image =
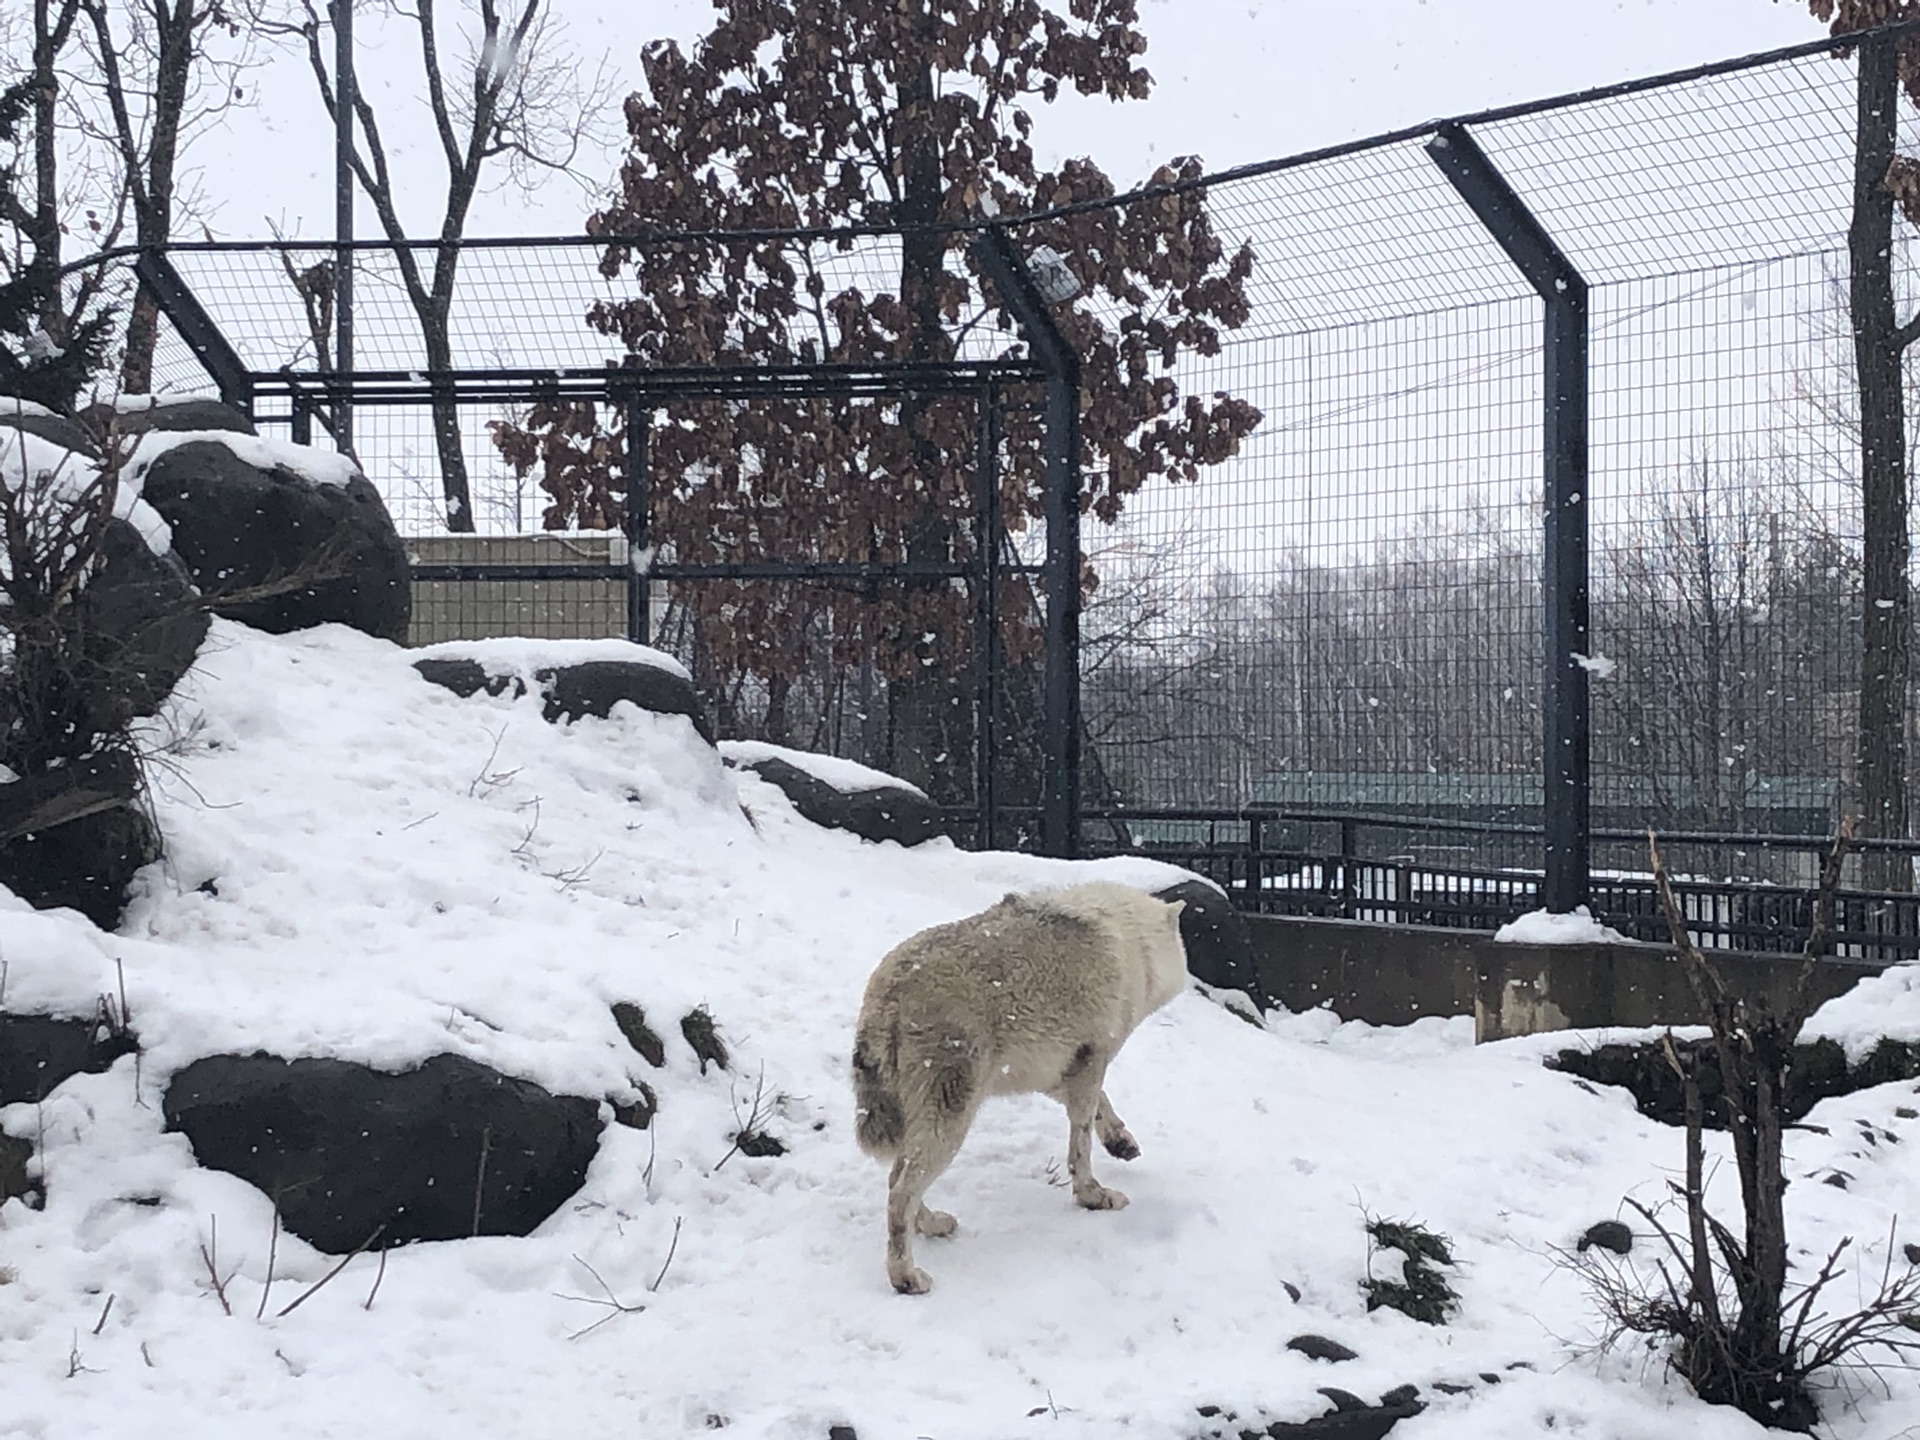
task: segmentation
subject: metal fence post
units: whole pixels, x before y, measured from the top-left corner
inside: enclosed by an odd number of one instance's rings
[[[999,629],[999,555],[1001,535],[999,454],[1000,436],[1000,391],[991,383],[978,396],[976,478],[977,484],[975,544],[976,618],[976,802],[978,809],[977,842],[982,849],[993,849],[996,841],[999,687],[1001,652]]]
[[[1056,327],[1030,274],[1003,230],[991,226],[980,233],[973,246],[975,257],[1016,319],[1032,354],[1045,372],[1044,496],[1046,550],[1042,575],[1047,600],[1042,736],[1042,853],[1054,856],[1074,857],[1080,849],[1079,780],[1080,752],[1079,636],[1080,580],[1079,359]]]
[[[630,395],[625,398],[625,497],[623,531],[627,548],[626,577],[627,639],[636,643],[650,644],[649,577],[646,550],[649,535],[650,479],[648,440],[652,408],[643,396]]]
[[[152,248],[141,250],[135,259],[135,272],[218,389],[222,401],[253,419],[254,377],[162,249]]]
[[[353,166],[355,105],[358,97],[352,22],[354,0],[333,0],[332,13],[335,29],[335,176],[336,198],[335,309],[336,331],[335,368],[339,382],[334,395],[332,432],[338,450],[353,455],[352,375],[354,370],[354,297],[355,179]]]
[[[1588,286],[1463,126],[1447,123],[1427,143],[1426,152],[1544,302],[1543,625],[1544,875],[1541,896],[1544,908],[1557,914],[1571,911],[1588,900],[1590,828],[1590,714],[1586,659],[1590,655],[1588,569]]]

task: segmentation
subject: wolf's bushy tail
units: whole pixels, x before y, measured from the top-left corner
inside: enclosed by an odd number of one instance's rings
[[[856,1037],[852,1064],[856,1106],[856,1141],[864,1152],[877,1158],[890,1159],[898,1152],[905,1135],[905,1112],[898,1090],[897,1048],[873,1033],[863,1032]]]

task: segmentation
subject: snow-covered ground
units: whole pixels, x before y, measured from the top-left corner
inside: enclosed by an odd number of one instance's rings
[[[43,1147],[47,1207],[0,1210],[0,1434],[40,1437],[667,1437],[706,1432],[816,1440],[845,1423],[863,1438],[1197,1436],[1202,1404],[1228,1405],[1246,1422],[1321,1414],[1328,1384],[1371,1398],[1409,1381],[1433,1404],[1396,1437],[1758,1437],[1751,1421],[1698,1404],[1645,1353],[1595,1354],[1593,1309],[1562,1253],[1630,1196],[1655,1204],[1681,1156],[1679,1134],[1539,1063],[1565,1035],[1473,1048],[1466,1019],[1387,1030],[1283,1014],[1258,1029],[1196,991],[1149,1020],[1116,1061],[1107,1087],[1144,1155],[1095,1167],[1133,1200],[1122,1213],[1081,1212],[1059,1184],[1065,1122],[1045,1099],[993,1102],[932,1199],[960,1216],[958,1236],[918,1246],[933,1294],[895,1296],[882,1270],[882,1170],[854,1149],[847,1073],[853,1018],[870,967],[905,934],[1027,889],[1094,874],[1150,886],[1168,873],[1143,860],[1086,864],[866,843],[801,822],[775,787],[726,768],[683,719],[628,712],[556,728],[541,721],[538,696],[460,699],[417,678],[408,652],[335,627],[277,639],[221,622],[154,738],[167,861],[149,871],[120,935],[102,937],[73,916],[0,908],[7,1009],[84,1014],[123,978],[144,1053],[0,1116]],[[619,1100],[645,1079],[661,1098],[650,1133],[609,1124],[583,1191],[532,1236],[423,1244],[356,1260],[294,1313],[273,1317],[335,1262],[283,1235],[263,1307],[272,1219],[267,1198],[231,1176],[199,1169],[159,1113],[167,1076],[196,1055],[254,1048],[399,1066],[450,1050],[568,1093]],[[1790,1225],[1802,1263],[1848,1233],[1877,1279],[1894,1216],[1920,1217],[1920,1128],[1901,1084],[1826,1103],[1790,1141]],[[1462,1309],[1445,1329],[1363,1309],[1367,1214],[1420,1220],[1456,1242]],[[1920,1427],[1920,1391],[1897,1371],[1879,1388],[1864,1377],[1825,1398],[1833,1435],[1885,1440]],[[759,1084],[778,1097],[779,1158],[722,1157]],[[734,1069],[703,1074],[670,1021],[704,1002],[733,1046]],[[621,1039],[607,1007],[637,1000],[668,1038],[668,1068],[653,1072]],[[1303,1331],[1346,1342],[1360,1358],[1333,1366],[1285,1349]],[[216,1224],[233,1315],[210,1293],[201,1252]],[[1920,998],[1889,982],[1874,1003],[1910,1026]],[[1913,1143],[1863,1143],[1857,1121]],[[1816,1182],[1837,1165],[1853,1178],[1845,1190]],[[1730,1164],[1714,1192],[1732,1210]]]

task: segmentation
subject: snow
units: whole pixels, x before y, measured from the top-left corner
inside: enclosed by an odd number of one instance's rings
[[[144,1053],[0,1113],[5,1128],[42,1146],[47,1209],[0,1208],[0,1434],[84,1437],[703,1435],[819,1440],[838,1422],[874,1437],[1192,1437],[1202,1403],[1276,1420],[1322,1413],[1328,1384],[1371,1398],[1411,1381],[1433,1405],[1395,1437],[1763,1437],[1750,1421],[1700,1404],[1641,1351],[1596,1355],[1594,1311],[1561,1255],[1590,1223],[1662,1201],[1682,1144],[1619,1092],[1584,1088],[1538,1063],[1568,1035],[1475,1047],[1465,1017],[1393,1029],[1341,1024],[1325,1011],[1249,1022],[1195,989],[1144,1024],[1113,1065],[1107,1090],[1144,1150],[1131,1165],[1096,1156],[1097,1173],[1132,1199],[1121,1213],[1080,1212],[1059,1185],[1065,1121],[1039,1096],[991,1102],[932,1199],[960,1217],[959,1236],[918,1246],[933,1294],[894,1296],[881,1267],[884,1171],[854,1148],[848,1053],[862,986],[883,951],[914,930],[983,908],[1004,893],[1097,876],[1156,887],[1178,872],[1137,857],[1090,864],[864,843],[766,806],[749,823],[739,801],[759,781],[726,768],[684,718],[636,711],[548,726],[536,696],[458,698],[413,673],[413,653],[335,626],[275,638],[216,620],[199,664],[148,736],[169,860],[146,871],[120,934],[0,899],[7,1008],[83,1015],[123,980]],[[278,1313],[336,1262],[281,1235],[266,1303],[269,1200],[233,1177],[200,1169],[160,1114],[167,1077],[197,1055],[255,1048],[400,1066],[449,1050],[574,1094],[617,1100],[644,1079],[661,1099],[651,1133],[609,1125],[583,1190],[532,1236],[424,1244],[354,1261],[291,1315]],[[1920,1215],[1920,1144],[1861,1144],[1860,1121],[1920,1141],[1906,1084],[1826,1102],[1789,1141],[1789,1217],[1800,1265],[1854,1234],[1862,1273],[1878,1277],[1893,1215]],[[1366,1214],[1416,1219],[1454,1239],[1462,1312],[1443,1330],[1363,1307]],[[1912,1376],[1828,1396],[1829,1434],[1879,1440],[1920,1423]],[[762,1077],[787,1156],[717,1163]],[[701,1075],[673,1020],[704,1002],[735,1049],[735,1070]],[[638,1000],[668,1041],[668,1068],[654,1072],[624,1045],[607,1008]],[[1303,1331],[1346,1342],[1361,1358],[1332,1367],[1283,1348]],[[1737,1201],[1723,1135],[1708,1137],[1713,1199],[1726,1213]],[[202,1251],[216,1230],[233,1315],[210,1294]],[[1905,990],[1878,1002],[1911,1023],[1920,1001]],[[1474,1381],[1473,1394],[1440,1396],[1435,1380]],[[1845,1191],[1817,1182],[1837,1166],[1853,1177]]]
[[[344,487],[361,473],[356,463],[346,455],[287,442],[221,430],[189,431],[149,431],[141,433],[125,465],[128,472],[137,481],[161,455],[189,443],[210,442],[223,445],[244,463],[263,470],[281,468],[314,485]]]
[[[1596,921],[1587,907],[1583,905],[1568,913],[1555,913],[1542,909],[1528,912],[1498,929],[1494,938],[1498,941],[1543,945],[1567,944],[1633,943],[1628,937]]]
[[[730,741],[720,743],[719,750],[726,760],[742,768],[770,759],[781,760],[842,792],[851,794],[881,788],[903,789],[926,799],[924,790],[901,779],[854,761],[802,751],[764,742]]]
[[[35,435],[9,428],[0,428],[0,483],[16,494],[27,484],[53,503],[63,505],[78,502],[100,473],[96,461]],[[153,553],[165,556],[173,546],[170,527],[140,496],[140,478],[123,469],[119,477],[114,502],[114,516],[131,524]]]
[[[42,404],[21,398],[9,396],[0,396],[0,414],[44,418],[63,418],[57,412]]]
[[[1808,1021],[1801,1039],[1832,1038],[1844,1048],[1850,1064],[1864,1059],[1882,1038],[1920,1044],[1920,966],[1904,964],[1890,967],[1877,977],[1864,978],[1851,990],[1824,1003]]]

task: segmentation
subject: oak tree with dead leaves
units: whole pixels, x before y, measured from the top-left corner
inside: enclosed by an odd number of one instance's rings
[[[716,0],[718,23],[689,53],[664,40],[643,52],[645,88],[626,102],[629,149],[612,202],[588,222],[608,242],[601,269],[625,296],[595,308],[590,322],[647,367],[948,361],[970,335],[1003,354],[1015,344],[1006,312],[972,266],[966,223],[1110,200],[1115,184],[1089,159],[1042,171],[1031,147],[1033,107],[1068,89],[1118,102],[1145,97],[1150,86],[1135,0],[857,0],[805,7],[776,0]],[[651,434],[652,534],[683,564],[724,560],[957,561],[972,554],[976,436],[970,404],[915,397],[887,404],[823,398],[744,405],[676,402]],[[1232,394],[1183,394],[1174,372],[1182,357],[1216,355],[1223,332],[1247,319],[1251,249],[1228,250],[1208,219],[1196,157],[1163,165],[1142,197],[1013,226],[1018,247],[1054,249],[1078,278],[1082,298],[1054,305],[1054,320],[1082,358],[1084,506],[1108,522],[1153,478],[1187,481],[1233,454],[1261,417]],[[965,667],[971,602],[949,585],[896,586],[866,592],[744,582],[701,584],[683,597],[701,682],[721,700],[751,688],[764,717],[747,727],[784,740],[798,724],[787,698],[804,673],[877,667],[892,708],[888,763],[949,800],[972,734]],[[624,501],[620,417],[555,403],[495,431],[502,453],[548,492],[547,526],[617,526]],[[833,273],[838,246],[767,239],[641,244],[636,235],[848,227],[898,228],[883,275]],[[1000,457],[1004,519],[1017,530],[1040,514],[1040,417],[1016,405],[1007,412]],[[1010,623],[1006,640],[1016,660],[1035,643],[1031,627]],[[1008,614],[1032,603],[1009,587]]]

